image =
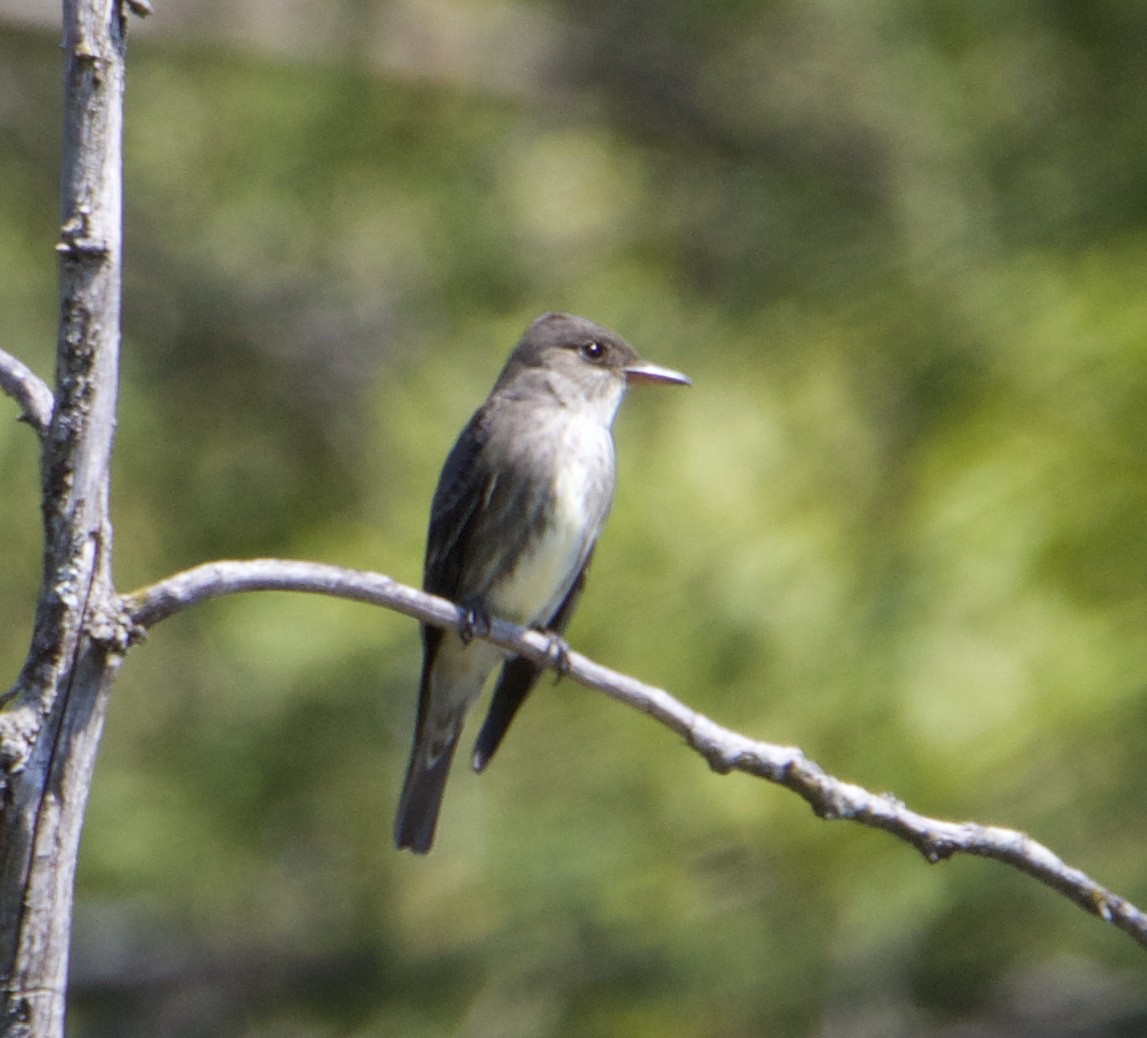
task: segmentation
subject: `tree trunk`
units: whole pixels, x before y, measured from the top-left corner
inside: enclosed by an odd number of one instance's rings
[[[62,1038],[74,873],[83,815],[109,690],[126,642],[111,581],[111,528],[108,516],[109,472],[114,431],[120,334],[124,25],[120,5],[112,0],[64,0],[65,116],[62,156],[59,331],[53,417],[42,445],[42,504],[45,543],[43,576],[29,655],[0,723],[0,971],[3,1035]]]

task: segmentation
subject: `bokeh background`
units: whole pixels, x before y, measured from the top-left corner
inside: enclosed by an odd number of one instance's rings
[[[720,721],[761,739],[800,745],[834,774],[897,795],[924,813],[1018,826],[1141,906],[1147,891],[1147,6],[1116,2],[789,0],[337,0],[157,2],[153,18],[132,24],[127,111],[125,365],[114,485],[117,583],[124,591],[209,558],[272,555],[319,559],[418,581],[427,505],[443,455],[531,317],[567,308],[617,328],[651,359],[691,373],[691,391],[632,393],[618,424],[620,490],[570,640],[599,661],[661,686]],[[818,820],[789,793],[743,777],[717,777],[666,731],[569,683],[542,685],[487,775],[455,769],[434,853],[423,861],[392,850],[391,820],[412,726],[419,653],[414,623],[383,611],[303,596],[259,595],[212,604],[166,622],[129,658],[116,689],[90,805],[79,878],[70,1019],[75,1038],[625,1036],[629,1038],[1123,1036],[1147,1033],[1147,959],[1135,943],[1022,876],[978,859],[933,866],[882,834]],[[61,66],[53,5],[9,0],[0,8],[0,343],[48,376],[52,366]],[[29,430],[0,421],[0,667],[13,677],[26,649],[39,562],[36,451]]]

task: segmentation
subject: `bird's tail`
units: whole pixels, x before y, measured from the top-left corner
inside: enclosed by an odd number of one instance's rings
[[[429,740],[418,739],[411,755],[398,808],[395,827],[395,843],[399,849],[408,848],[417,853],[426,854],[431,848],[446,783],[460,732],[456,732],[447,744],[433,757],[430,753]]]

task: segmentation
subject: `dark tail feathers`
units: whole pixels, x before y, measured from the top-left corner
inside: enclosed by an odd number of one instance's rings
[[[457,733],[441,753],[432,761],[428,759],[426,748],[416,744],[408,766],[395,824],[395,842],[398,849],[407,848],[424,855],[431,849],[445,787],[458,739]]]

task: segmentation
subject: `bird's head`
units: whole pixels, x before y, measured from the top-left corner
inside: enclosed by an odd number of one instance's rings
[[[612,419],[629,384],[691,384],[684,374],[644,361],[626,340],[616,333],[587,319],[567,313],[551,312],[536,319],[529,327],[507,361],[495,387],[495,392],[508,396],[544,393],[566,406],[587,405],[600,410],[607,423]]]

